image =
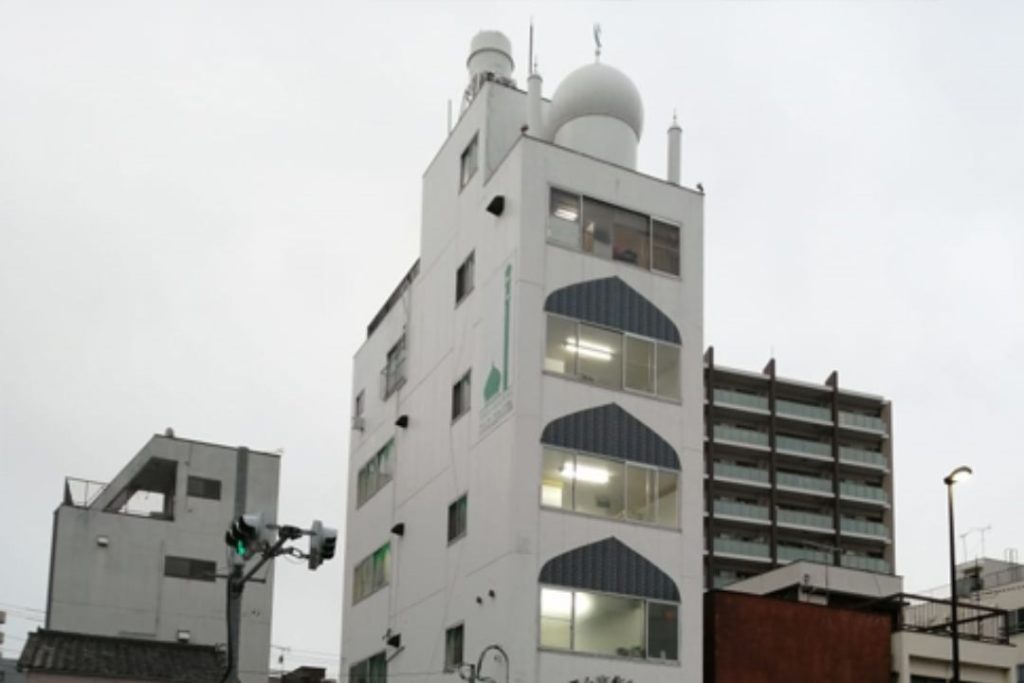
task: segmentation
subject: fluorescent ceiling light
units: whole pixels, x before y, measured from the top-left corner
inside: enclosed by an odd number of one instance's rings
[[[614,352],[611,347],[581,339],[578,341],[571,337],[566,339],[565,349],[569,351],[590,358],[598,360],[607,361],[611,360]]]
[[[572,592],[566,591],[544,588],[541,590],[541,614],[545,617],[564,618],[569,619],[572,613]]]
[[[583,465],[576,466],[566,463],[560,472],[563,477],[589,483],[606,484],[610,478],[610,474],[608,470],[603,468]]]
[[[589,613],[593,607],[593,599],[589,594],[578,592],[575,595],[575,601],[576,617],[582,617]]]
[[[560,207],[555,210],[554,215],[561,219],[572,222],[576,222],[579,215],[578,209],[567,207]]]

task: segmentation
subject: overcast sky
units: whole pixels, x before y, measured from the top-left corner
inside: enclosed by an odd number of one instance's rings
[[[958,489],[958,527],[984,527],[987,554],[1022,548],[1024,355],[1024,2],[726,2],[645,4],[238,2],[0,2],[0,515],[0,607],[11,607],[5,655],[16,656],[45,603],[51,520],[66,475],[107,481],[154,434],[171,425],[180,436],[268,450],[283,448],[280,519],[303,524],[317,516],[343,529],[351,357],[365,335],[364,327],[418,254],[421,174],[445,137],[446,101],[462,96],[469,40],[479,28],[502,29],[513,41],[519,81],[524,84],[529,17],[537,23],[536,49],[548,96],[567,73],[593,59],[592,22],[603,24],[604,61],[630,74],[643,96],[647,115],[639,168],[663,177],[666,129],[676,107],[683,127],[683,182],[705,184],[706,199],[706,338],[720,363],[759,371],[773,353],[783,376],[821,382],[835,368],[845,387],[886,395],[894,404],[897,566],[909,589],[929,589],[947,578],[944,474],[967,462],[977,475]],[[272,642],[294,648],[284,663],[336,666],[340,642],[341,557],[315,573],[279,561]],[[980,553],[980,533],[967,536],[969,555]]]

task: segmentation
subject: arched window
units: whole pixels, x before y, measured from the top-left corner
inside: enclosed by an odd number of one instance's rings
[[[627,658],[678,660],[679,616],[679,591],[673,580],[652,563],[615,538],[609,538],[571,550],[548,561],[540,571],[540,647]]]
[[[680,465],[676,450],[652,429],[616,404],[612,403],[566,415],[549,423],[542,432],[543,468],[541,483],[541,505],[615,519],[624,519],[677,528],[679,513],[678,485]]]
[[[677,327],[660,309],[617,277],[612,277],[575,284],[555,291],[546,298],[545,309],[548,313],[545,371],[567,375],[613,389],[622,389],[661,396],[673,400],[680,400],[680,352],[681,338]]]

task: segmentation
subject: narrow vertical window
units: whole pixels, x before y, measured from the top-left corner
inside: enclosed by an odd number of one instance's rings
[[[465,536],[467,531],[467,495],[463,495],[457,500],[449,505],[448,510],[448,542],[451,543]]]
[[[460,188],[464,188],[475,174],[478,166],[478,137],[475,135],[463,152],[460,159]]]
[[[680,230],[677,226],[653,220],[653,252],[652,267],[656,270],[674,275],[680,275]]]
[[[355,399],[354,406],[354,417],[360,418],[363,414],[365,409],[365,390],[361,390],[357,395]]]
[[[455,421],[464,414],[469,411],[470,406],[471,384],[471,373],[467,372],[452,388],[452,421]]]
[[[464,624],[459,625],[446,629],[445,638],[445,662],[444,667],[446,672],[454,671],[463,661],[464,657],[463,653],[464,643]]]
[[[460,303],[474,288],[474,263],[475,259],[473,251],[459,267],[456,274],[456,304]]]
[[[548,223],[548,238],[551,242],[579,250],[581,237],[580,226],[580,196],[552,188],[550,198],[550,215]]]

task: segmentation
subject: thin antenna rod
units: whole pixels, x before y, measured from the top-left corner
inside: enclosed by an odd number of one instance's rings
[[[534,25],[533,18],[531,15],[529,30],[529,52],[528,75],[532,75],[534,72]]]
[[[593,34],[595,45],[595,61],[599,61],[600,59],[602,47],[601,36],[601,27],[599,23],[594,23]]]

